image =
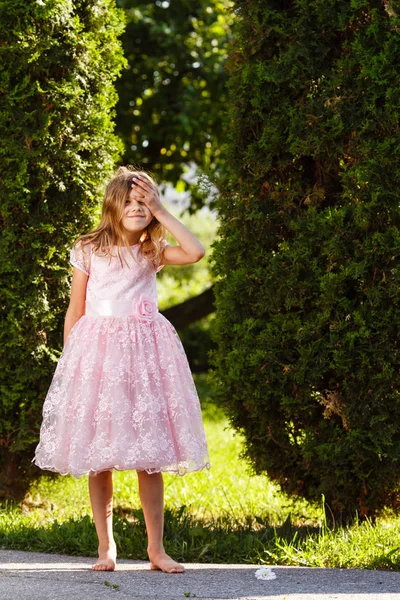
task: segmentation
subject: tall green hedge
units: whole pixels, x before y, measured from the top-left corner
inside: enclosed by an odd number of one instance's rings
[[[113,0],[39,0],[27,3],[21,0],[8,0],[0,3],[0,215],[2,230],[0,245],[0,430],[0,497],[18,497],[24,490],[27,481],[38,469],[29,465],[38,436],[41,408],[62,344],[62,324],[67,302],[69,277],[68,252],[73,239],[90,226],[93,209],[97,203],[99,188],[113,166],[120,147],[113,133],[113,108],[117,99],[113,84],[124,62],[118,37],[122,31],[122,17]]]
[[[335,519],[375,515],[384,506],[397,507],[400,499],[400,354],[399,350],[400,162],[400,2],[353,0],[303,0],[278,2],[274,0],[236,0],[235,9],[238,19],[235,44],[230,57],[231,128],[230,133],[231,173],[220,198],[221,240],[216,246],[217,314],[215,337],[219,347],[213,357],[219,390],[235,427],[245,432],[246,454],[257,472],[265,471],[288,492],[319,502],[323,494]]]

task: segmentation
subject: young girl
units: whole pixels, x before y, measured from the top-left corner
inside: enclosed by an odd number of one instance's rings
[[[172,325],[158,313],[155,274],[165,265],[181,265],[195,263],[204,256],[204,248],[194,235],[162,206],[155,182],[144,172],[121,167],[106,189],[100,225],[78,239],[71,252],[73,271],[70,302],[65,318],[64,349],[44,404],[40,440],[33,461],[41,468],[78,477],[89,473],[89,490],[99,546],[99,559],[92,568],[96,570],[115,570],[116,550],[112,529],[112,470],[137,470],[140,497],[146,524],[150,567],[169,573],[183,572],[183,567],[166,554],[163,545],[163,470],[181,474],[210,467],[199,402],[184,350]],[[173,235],[179,245],[167,245],[164,238],[165,228]]]

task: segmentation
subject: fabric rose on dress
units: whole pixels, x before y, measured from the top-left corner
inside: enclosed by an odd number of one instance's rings
[[[136,309],[135,314],[138,319],[143,320],[153,320],[157,312],[157,307],[155,301],[151,298],[147,296],[140,296],[136,305]]]

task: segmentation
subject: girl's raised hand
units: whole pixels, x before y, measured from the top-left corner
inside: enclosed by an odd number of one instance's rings
[[[204,248],[198,239],[177,219],[165,208],[161,204],[157,187],[150,182],[145,176],[139,174],[132,177],[132,190],[129,197],[137,202],[145,204],[147,208],[152,214],[170,234],[174,237],[178,244],[178,246],[168,245],[163,249],[162,264],[178,265],[191,264],[198,261],[203,257],[205,252]]]
[[[144,176],[137,175],[132,178],[132,188],[133,194],[130,195],[139,202],[144,202],[152,214],[156,217],[156,213],[163,209],[157,188],[154,187]]]

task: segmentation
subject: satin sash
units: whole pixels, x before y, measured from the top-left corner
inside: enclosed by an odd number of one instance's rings
[[[152,298],[146,297],[139,297],[132,301],[118,300],[105,300],[87,301],[85,314],[88,316],[103,316],[124,317],[133,316],[143,320],[152,320],[158,311],[156,303]]]

